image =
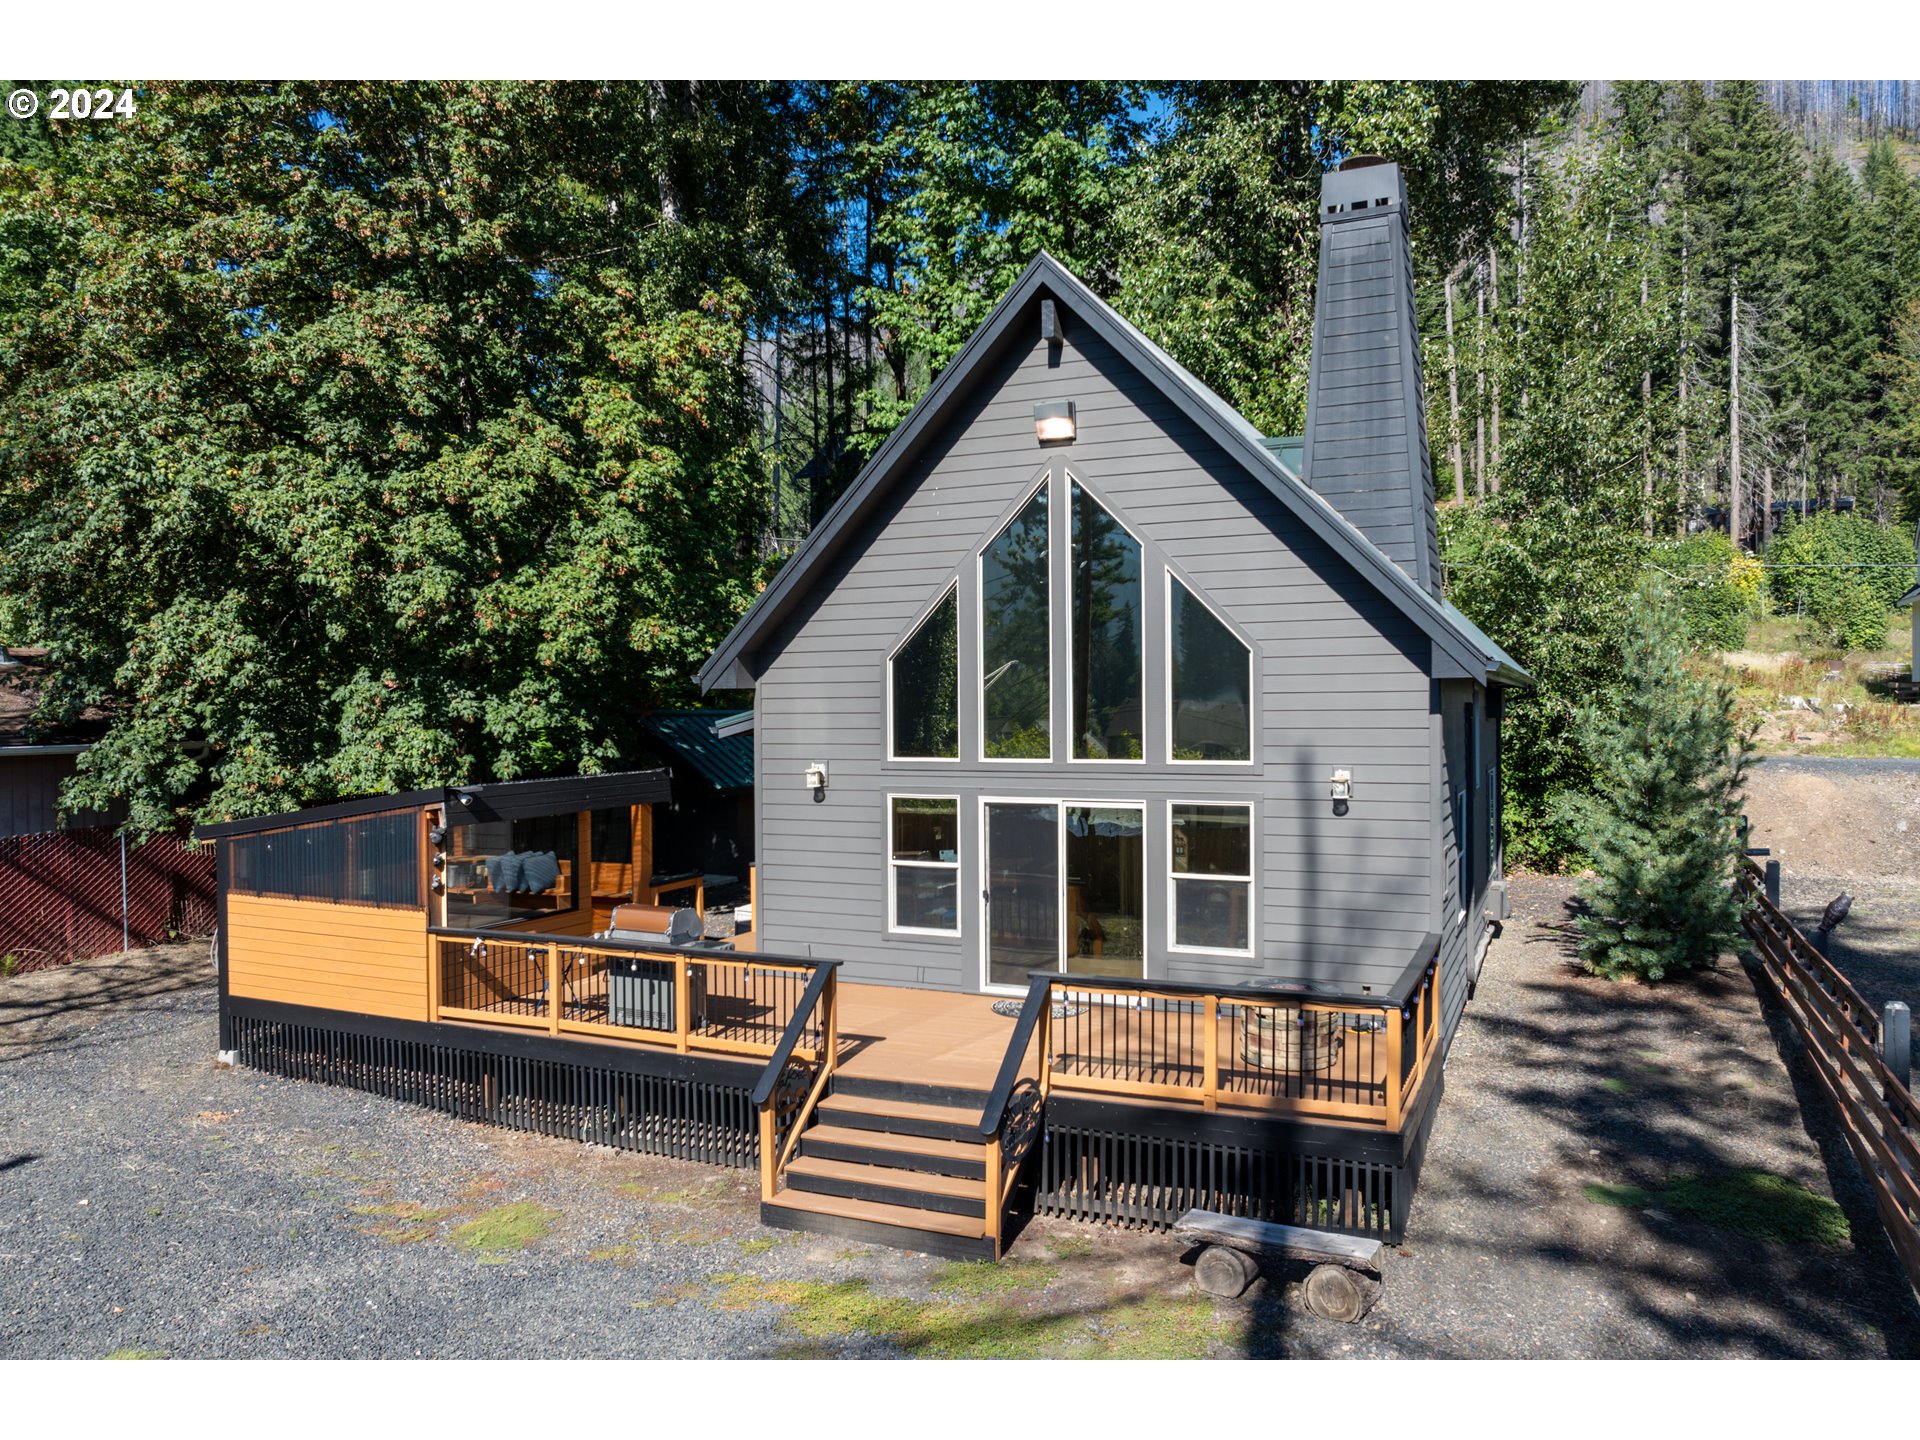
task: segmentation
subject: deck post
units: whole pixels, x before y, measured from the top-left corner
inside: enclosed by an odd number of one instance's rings
[[[829,1073],[836,1069],[838,1033],[838,970],[829,974],[823,997],[825,1011],[823,1064]]]
[[[1051,1027],[1052,1007],[1051,988],[1043,995],[1043,1008],[1037,1020],[1037,1035],[1039,1046],[1038,1069],[1038,1083],[1040,1098],[1043,1105],[1049,1096],[1051,1087]]]
[[[683,1054],[689,1052],[691,1027],[689,962],[684,955],[677,955],[673,957],[675,993],[674,1024],[676,1049]]]
[[[558,944],[550,944],[544,947],[547,979],[547,1027],[550,1034],[557,1036],[561,1033],[561,1021],[564,1005],[560,990],[560,954]]]
[[[1386,1011],[1387,1029],[1386,1125],[1389,1132],[1397,1132],[1400,1124],[1402,1104],[1402,1078],[1404,1017],[1398,1006]]]
[[[776,1197],[777,1138],[775,1128],[775,1110],[778,1100],[777,1092],[762,1106],[758,1117],[761,1159],[761,1195],[763,1202],[772,1203]]]
[[[1003,1221],[1001,1201],[1003,1178],[1004,1155],[1001,1137],[995,1134],[984,1146],[984,1182],[985,1200],[984,1223],[985,1237],[993,1241],[996,1259],[999,1253]]]
[[[1203,1002],[1204,1045],[1203,1098],[1205,1109],[1211,1111],[1217,1109],[1219,1086],[1219,1000],[1217,995],[1208,995]]]

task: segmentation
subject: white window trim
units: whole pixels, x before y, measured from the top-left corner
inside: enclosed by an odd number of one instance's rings
[[[1253,803],[1212,799],[1179,798],[1169,800],[1166,807],[1167,923],[1168,949],[1177,953],[1252,958],[1257,952],[1258,914],[1255,858],[1258,854],[1258,819]],[[1244,810],[1248,818],[1249,873],[1245,875],[1207,874],[1175,871],[1173,867],[1173,835],[1175,810],[1182,807]],[[1177,942],[1177,917],[1176,884],[1180,879],[1246,884],[1248,897],[1248,946],[1243,949],[1184,945]]]
[[[954,861],[905,861],[894,858],[893,809],[895,800],[928,800],[951,801],[954,807],[954,824],[957,833],[962,825],[960,796],[953,794],[903,792],[889,792],[886,797],[883,824],[888,933],[956,938],[963,934],[965,905],[961,890],[961,834],[955,833]],[[900,925],[897,918],[896,871],[902,868],[946,870],[953,872],[955,879],[955,923],[952,929]]]
[[[959,764],[961,760],[963,747],[959,742],[960,716],[956,714],[956,754],[950,757],[930,756],[902,756],[894,753],[894,664],[897,657],[918,635],[949,596],[954,595],[956,610],[956,640],[955,671],[957,708],[960,662],[958,640],[958,576],[951,578],[931,605],[926,608],[888,654],[885,669],[884,717],[886,756],[889,763]]]
[[[1101,759],[1076,757],[1073,752],[1079,736],[1069,735],[1066,758],[1070,766],[1145,766],[1147,762],[1147,737],[1144,732],[1148,706],[1147,643],[1147,610],[1150,600],[1148,552],[1143,540],[1119,516],[1099,492],[1087,484],[1076,471],[1067,467],[1067,574],[1070,582],[1073,572],[1073,520],[1072,489],[1077,486],[1132,540],[1138,549],[1140,565],[1139,681],[1140,685],[1141,755],[1136,759]],[[1068,718],[1073,712],[1075,675],[1073,668],[1073,592],[1070,584],[1066,600],[1068,624],[1068,673],[1067,680]]]
[[[1050,466],[1023,496],[975,553],[976,685],[976,749],[980,763],[991,765],[1052,765],[1057,715],[1054,700],[1058,618],[1055,590],[1054,560],[1056,535],[1055,512],[1060,492],[1059,487],[1049,488],[1055,476]],[[987,755],[986,660],[984,646],[984,616],[985,601],[984,556],[1042,488],[1048,488],[1047,521],[1047,654],[1048,670],[1046,730],[1048,749],[1045,757],[999,757]]]
[[[1143,849],[1150,801],[1137,797],[1114,799],[1021,795],[983,795],[978,798],[978,840],[981,886],[978,970],[982,993],[1023,996],[1026,987],[994,983],[991,979],[991,926],[987,911],[990,891],[988,805],[1050,806],[1056,810],[1056,871],[1059,887],[1055,974],[1064,978],[1067,938],[1066,869],[1066,838],[1065,811],[1070,808],[1132,809],[1141,813]],[[1151,980],[1151,948],[1146,941],[1151,932],[1150,893],[1143,874],[1142,894],[1142,981]]]
[[[1255,767],[1258,750],[1258,720],[1255,690],[1256,676],[1253,647],[1213,604],[1194,586],[1178,577],[1171,566],[1167,566],[1163,600],[1164,741],[1167,765],[1190,767]],[[1206,610],[1245,649],[1248,669],[1248,758],[1244,760],[1184,760],[1176,758],[1173,722],[1174,706],[1173,643],[1173,586],[1177,583]]]

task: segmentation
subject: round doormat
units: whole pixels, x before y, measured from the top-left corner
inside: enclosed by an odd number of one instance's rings
[[[990,1005],[994,1013],[1003,1017],[1017,1019],[1022,1012],[1024,1001],[1009,998],[995,1001]],[[1083,1013],[1086,1007],[1057,1002],[1052,1007],[1052,1019],[1063,1019]]]

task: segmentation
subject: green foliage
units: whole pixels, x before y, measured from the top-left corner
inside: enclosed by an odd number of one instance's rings
[[[1688,670],[1687,633],[1682,613],[1659,584],[1648,580],[1636,593],[1621,656],[1622,691],[1610,704],[1585,706],[1579,721],[1595,773],[1591,792],[1567,796],[1561,806],[1580,831],[1594,871],[1579,887],[1585,909],[1577,923],[1580,958],[1597,975],[1657,980],[1707,961],[1737,940],[1741,906],[1730,881],[1741,846],[1737,827],[1751,743],[1736,725],[1732,687]]]
[[[485,1253],[496,1253],[522,1250],[544,1238],[562,1217],[561,1213],[533,1202],[519,1202],[487,1210],[453,1229],[448,1236],[451,1243]]]
[[[1656,547],[1651,563],[1668,576],[1673,599],[1680,609],[1693,650],[1733,650],[1744,644],[1749,622],[1759,613],[1760,593],[1757,586],[1749,588],[1742,583],[1754,567],[1723,531],[1707,531]]]
[[[1506,191],[1500,161],[1547,114],[1570,103],[1578,89],[1564,82],[1270,81],[1178,83],[1165,90],[1171,108],[1164,132],[1138,159],[1118,210],[1117,308],[1268,434],[1299,433],[1304,421],[1318,234],[1319,173],[1347,155],[1368,152],[1394,157],[1407,177],[1416,256],[1453,256],[1473,236],[1491,230]]]
[[[1878,525],[1859,515],[1826,512],[1787,524],[1774,537],[1766,551],[1774,602],[1779,610],[1807,615],[1827,642],[1849,648],[1879,648],[1885,643],[1889,612],[1896,599],[1911,585],[1916,563],[1913,541],[1905,529]]]
[[[765,98],[750,88],[459,85],[153,85],[133,122],[85,127],[53,166],[0,166],[0,508],[0,586],[57,661],[51,718],[104,702],[116,718],[63,796],[70,807],[127,799],[136,832],[165,826],[183,809],[204,820],[426,784],[607,766],[637,743],[636,715],[687,693],[687,676],[755,591],[760,468],[742,356],[779,252],[785,179]],[[184,745],[209,746],[210,788]]]
[[[1518,486],[1508,485],[1497,504],[1443,511],[1441,530],[1451,600],[1485,629],[1535,678],[1535,688],[1510,693],[1502,738],[1501,803],[1508,858],[1518,864],[1554,869],[1583,854],[1583,831],[1562,805],[1567,797],[1587,792],[1595,782],[1595,765],[1578,719],[1584,705],[1614,705],[1621,689],[1622,640],[1646,546],[1640,534],[1606,522],[1587,508],[1544,494],[1538,503],[1522,503]]]

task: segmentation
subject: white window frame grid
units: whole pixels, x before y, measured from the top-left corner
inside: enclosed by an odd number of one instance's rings
[[[1251,958],[1257,953],[1258,914],[1255,858],[1258,854],[1258,813],[1251,801],[1224,801],[1216,799],[1179,798],[1168,800],[1166,809],[1167,941],[1169,950],[1180,953]],[[1243,876],[1176,871],[1174,867],[1174,816],[1178,808],[1193,808],[1243,811],[1247,814],[1248,873]],[[1181,880],[1246,884],[1247,890],[1247,919],[1248,943],[1245,949],[1185,945],[1178,942],[1177,882]]]
[[[1231,766],[1251,768],[1256,764],[1258,720],[1255,690],[1256,676],[1253,647],[1197,588],[1176,575],[1173,566],[1165,566],[1166,580],[1163,599],[1164,723],[1166,763],[1172,766],[1205,767]],[[1174,584],[1179,584],[1191,598],[1199,603],[1245,651],[1248,677],[1248,757],[1244,760],[1182,760],[1175,756],[1174,713],[1175,689],[1173,665],[1174,613]]]
[[[1069,721],[1074,709],[1073,629],[1074,625],[1072,582],[1074,559],[1072,489],[1077,486],[1133,541],[1139,553],[1140,572],[1139,663],[1141,754],[1137,759],[1077,757],[1073,752],[1079,737],[1069,734],[1066,758],[1068,765],[1087,766],[1121,765],[1145,766],[1148,759],[1146,728],[1148,697],[1147,634],[1150,593],[1148,549],[1141,538],[1115,512],[1111,505],[1073,469],[1067,467],[1067,560],[1068,594],[1066,598],[1068,627],[1066,695]]]
[[[952,756],[902,756],[894,752],[895,735],[894,666],[898,655],[917,637],[950,594],[954,596],[956,611],[955,678],[956,711],[958,711],[960,664],[958,637],[959,616],[958,575],[950,578],[933,603],[926,608],[888,654],[885,669],[884,717],[886,754],[889,763],[959,764],[964,747],[960,740],[961,715],[956,713],[956,753]]]
[[[885,798],[884,829],[885,880],[887,895],[887,933],[894,934],[956,938],[964,933],[964,901],[961,882],[962,799],[958,794],[909,792],[889,792]],[[952,802],[954,809],[954,861],[899,860],[895,858],[894,805],[897,800],[931,800]],[[901,925],[898,921],[896,873],[901,868],[946,870],[953,872],[955,889],[954,924],[951,929]]]
[[[1052,765],[1056,741],[1056,664],[1058,617],[1055,568],[1056,513],[1061,488],[1053,485],[1056,475],[1051,466],[1030,486],[976,552],[975,558],[976,686],[976,747],[979,763],[990,765]],[[1042,757],[1005,757],[988,755],[987,675],[984,642],[985,583],[984,566],[986,554],[1042,488],[1047,489],[1047,605],[1047,754]]]

